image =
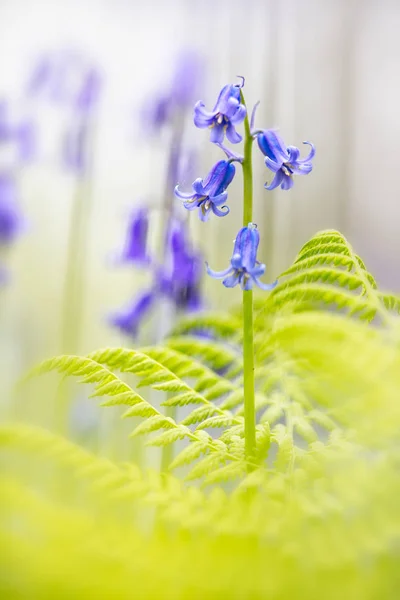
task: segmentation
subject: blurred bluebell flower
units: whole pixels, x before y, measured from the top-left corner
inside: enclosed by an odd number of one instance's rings
[[[132,301],[128,306],[118,312],[113,314],[109,319],[110,324],[116,327],[129,336],[136,337],[140,325],[151,309],[155,301],[156,296],[153,290],[151,290],[143,293]]]
[[[124,245],[122,252],[117,258],[117,262],[122,264],[129,263],[138,266],[149,266],[152,262],[151,256],[148,253],[148,248],[149,210],[144,206],[132,211],[129,218]]]
[[[211,128],[210,138],[211,142],[218,143],[223,143],[225,133],[230,142],[236,144],[242,140],[242,136],[236,131],[235,126],[243,122],[246,115],[246,107],[241,103],[240,92],[241,84],[232,85],[228,83],[221,91],[212,112],[206,110],[203,102],[199,101],[195,104],[194,111],[194,124],[199,128]]]
[[[200,309],[202,304],[201,298],[200,287],[202,272],[202,260],[199,253],[193,251],[187,237],[186,227],[180,222],[175,222],[170,229],[169,236],[168,248],[170,255],[170,261],[165,264],[159,271],[157,278],[160,292],[174,302],[175,306],[180,310],[193,311]]]
[[[11,244],[24,226],[24,220],[18,205],[17,189],[13,178],[6,174],[0,174],[0,246],[7,246]]]
[[[13,156],[15,162],[14,166],[18,166],[18,163],[27,161],[34,155],[34,130],[32,122],[25,118],[13,118],[11,114],[10,104],[4,99],[0,99],[0,145],[9,147]]]
[[[164,126],[173,121],[177,112],[183,112],[191,107],[203,78],[203,61],[198,54],[191,50],[187,50],[180,53],[175,64],[175,69],[170,83],[157,93],[156,91],[147,101],[142,114],[143,122],[145,125],[146,133],[150,131],[156,133]]]
[[[202,275],[202,260],[199,254],[192,250],[184,223],[173,220],[169,225],[164,264],[158,265],[152,264],[153,284],[149,290],[141,294],[130,303],[127,307],[111,316],[110,323],[128,335],[135,336],[142,321],[148,317],[151,310],[162,300],[166,299],[174,305],[178,311],[194,312],[202,307],[202,302],[200,286]]]
[[[265,186],[267,190],[272,190],[279,186],[284,190],[292,188],[294,183],[293,179],[293,175],[305,175],[311,172],[313,166],[311,162],[315,154],[314,144],[305,140],[304,144],[310,145],[311,149],[309,155],[304,159],[300,159],[300,152],[298,148],[294,146],[286,146],[281,137],[273,130],[265,130],[257,134],[257,139],[260,150],[265,156],[265,165],[276,174],[271,183]]]
[[[50,52],[41,57],[34,69],[28,82],[27,91],[31,97],[39,96],[47,98],[51,101],[68,106],[77,112],[86,113],[94,108],[98,100],[101,87],[101,76],[98,70],[86,61],[80,53],[73,50],[65,49],[60,51]]]
[[[247,227],[243,227],[239,232],[234,243],[234,248],[230,266],[226,270],[218,272],[214,271],[207,264],[207,273],[214,278],[223,280],[224,287],[235,287],[238,283],[243,290],[251,290],[254,283],[260,288],[264,290],[271,290],[277,285],[277,281],[271,284],[264,284],[258,278],[265,273],[266,266],[257,260],[257,251],[259,243],[259,234],[255,224],[249,223]]]
[[[215,164],[207,176],[203,181],[201,178],[196,179],[192,185],[193,193],[184,193],[180,191],[178,184],[175,188],[175,194],[179,199],[183,200],[183,206],[188,210],[192,210],[199,209],[199,218],[203,221],[207,221],[211,210],[216,215],[221,217],[226,216],[229,212],[229,207],[225,206],[221,206],[226,202],[228,195],[226,189],[234,178],[235,172],[235,167],[230,161],[222,160]]]

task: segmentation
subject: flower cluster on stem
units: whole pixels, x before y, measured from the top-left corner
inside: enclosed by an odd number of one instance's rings
[[[226,204],[228,196],[227,189],[235,175],[236,171],[233,162],[241,163],[243,174],[243,226],[235,237],[233,253],[228,268],[221,271],[215,271],[206,264],[208,274],[215,279],[222,279],[223,286],[230,288],[239,285],[243,291],[243,359],[245,438],[245,454],[249,464],[254,458],[256,450],[253,327],[253,285],[267,291],[273,290],[278,282],[264,283],[259,279],[265,273],[266,267],[257,258],[260,236],[252,216],[253,194],[252,147],[255,139],[265,159],[265,166],[274,173],[273,181],[265,186],[267,190],[273,190],[279,186],[284,190],[290,189],[294,183],[294,175],[305,175],[311,172],[315,149],[311,142],[304,142],[312,147],[308,156],[301,160],[299,148],[286,145],[274,129],[258,130],[254,128],[256,104],[249,119],[243,93],[244,77],[239,84],[228,84],[223,87],[212,111],[208,111],[201,100],[194,105],[194,125],[201,129],[210,129],[210,140],[224,151],[229,160],[220,160],[213,166],[205,179],[197,178],[192,185],[192,192],[183,192],[177,184],[175,191],[176,197],[183,201],[184,208],[190,211],[198,209],[200,220],[208,221],[211,212],[218,217],[225,217],[231,210]],[[236,128],[240,123],[244,124],[244,152],[243,157],[223,145],[225,136],[230,143],[239,144],[243,138]]]

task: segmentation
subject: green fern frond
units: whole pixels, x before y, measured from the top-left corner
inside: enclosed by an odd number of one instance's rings
[[[175,336],[166,340],[166,345],[171,348],[194,358],[199,359],[205,364],[215,371],[229,369],[229,378],[238,374],[242,368],[242,364],[240,348],[234,349],[226,344],[223,344],[212,339],[207,339],[186,335],[188,336]]]
[[[303,246],[291,267],[285,271],[279,279],[279,284],[267,298],[264,306],[260,308],[259,319],[263,313],[269,314],[278,311],[295,312],[317,308],[334,307],[360,319],[371,320],[378,315],[382,321],[386,323],[390,320],[377,288],[376,281],[368,271],[359,256],[355,254],[350,244],[338,231],[322,231]],[[258,322],[257,326],[261,329],[262,325]]]
[[[380,293],[379,295],[384,305],[388,311],[391,311],[398,315],[400,315],[400,297],[392,294],[384,293]]]
[[[243,390],[232,382],[221,377],[203,365],[180,353],[169,348],[149,348],[138,351],[117,348],[103,350],[93,353],[88,358],[64,356],[45,362],[34,370],[34,374],[47,372],[53,370],[80,378],[83,383],[95,383],[95,389],[91,397],[109,395],[110,399],[103,401],[102,406],[125,404],[129,406],[123,417],[142,417],[146,419],[134,429],[131,436],[146,435],[162,430],[161,434],[155,440],[154,445],[164,446],[186,437],[191,444],[198,442],[205,443],[210,454],[216,453],[226,461],[244,461],[244,454],[232,453],[225,444],[221,447],[218,440],[209,436],[203,437],[202,425],[205,421],[205,427],[219,427],[218,423],[235,425],[243,422],[242,416],[234,417],[230,411],[216,405],[214,401],[239,392],[243,395]],[[171,397],[165,402],[170,405],[175,405],[173,393],[177,393],[177,403],[200,405],[179,421],[165,416],[144,398],[132,390],[129,385],[118,378],[108,367],[132,373],[139,378],[138,386],[171,391]],[[193,388],[179,377],[180,373],[191,379],[197,379]],[[196,425],[196,429],[192,431],[187,425]],[[203,395],[197,390],[204,391]]]
[[[234,339],[238,336],[241,336],[241,332],[242,324],[240,318],[232,314],[220,313],[211,313],[201,314],[182,318],[171,331],[171,337],[181,336],[185,334],[195,335],[198,332],[211,334],[215,339],[229,340]]]

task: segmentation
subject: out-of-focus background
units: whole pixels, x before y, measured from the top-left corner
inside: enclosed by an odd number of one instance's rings
[[[393,0],[179,0],[140,2],[136,0],[0,0],[0,97],[8,101],[17,118],[32,118],[39,141],[34,159],[18,171],[19,200],[26,223],[20,235],[7,250],[6,264],[11,280],[0,289],[0,375],[7,388],[19,374],[43,358],[59,353],[64,286],[73,201],[79,177],[63,166],[59,154],[67,113],[51,103],[32,99],[25,89],[41,56],[70,48],[101,71],[102,90],[96,118],[90,181],[90,203],[81,268],[83,275],[80,340],[76,351],[88,351],[101,346],[133,343],[110,325],[107,316],[148,284],[148,274],[129,265],[115,269],[112,257],[124,241],[128,212],[141,201],[156,207],[163,197],[167,154],[166,136],[148,136],[140,121],[144,106],[170,81],[177,55],[194,51],[204,62],[204,78],[198,96],[211,109],[222,86],[242,75],[247,79],[244,90],[249,107],[260,99],[257,127],[278,127],[287,143],[299,146],[304,139],[314,141],[317,150],[313,172],[307,177],[297,177],[293,190],[266,192],[262,184],[271,179],[260,153],[255,150],[255,217],[261,236],[259,259],[267,263],[266,280],[271,281],[291,262],[300,246],[319,229],[338,228],[346,235],[383,287],[399,291],[400,213],[399,175],[400,99],[400,2]],[[190,228],[195,240],[214,269],[225,269],[231,255],[232,241],[241,223],[241,177],[239,172],[230,189],[230,216],[203,223],[191,212]],[[210,145],[208,131],[196,129],[188,115],[186,135],[188,146],[199,153],[195,177],[204,176],[222,153]],[[209,308],[222,308],[238,299],[237,291],[225,290],[217,280],[204,280],[204,294]],[[182,186],[189,191],[192,179]]]

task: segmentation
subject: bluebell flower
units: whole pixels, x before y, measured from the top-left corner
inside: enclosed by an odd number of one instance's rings
[[[293,179],[293,175],[305,175],[311,172],[313,166],[311,162],[315,154],[314,144],[305,140],[304,144],[310,145],[311,149],[309,155],[304,159],[300,159],[300,150],[294,146],[286,146],[281,137],[273,130],[265,130],[257,134],[257,139],[260,149],[265,156],[265,163],[268,168],[276,174],[269,185],[265,184],[266,190],[272,190],[279,186],[284,190],[292,188],[294,183]]]
[[[143,293],[136,298],[126,307],[120,311],[112,315],[109,320],[111,324],[119,329],[124,333],[129,336],[135,337],[141,323],[151,309],[155,301],[156,297],[154,290],[150,290]]]
[[[168,124],[173,122],[177,112],[182,112],[191,107],[196,96],[198,89],[203,78],[203,62],[200,56],[193,51],[187,50],[179,55],[176,61],[174,70],[171,81],[159,91],[152,94],[146,102],[142,114],[142,122],[144,123],[146,134],[150,131],[154,133],[158,132],[161,128]]]
[[[169,226],[165,255],[165,262],[161,265],[153,265],[153,283],[150,289],[136,298],[124,309],[112,315],[109,322],[128,335],[135,336],[141,323],[157,305],[161,300],[165,299],[172,303],[178,311],[194,312],[202,307],[202,300],[200,286],[202,275],[202,261],[200,255],[193,251],[189,242],[185,226],[183,222],[173,221]]]
[[[24,226],[24,220],[18,205],[17,189],[14,180],[8,175],[4,174],[0,174],[0,246],[7,246],[11,244]]]
[[[137,266],[147,266],[152,263],[152,259],[148,252],[147,244],[148,240],[149,218],[149,210],[143,206],[131,212],[129,219],[122,253],[117,258],[117,262],[123,264],[130,263]]]
[[[175,194],[179,199],[183,200],[183,205],[186,209],[191,210],[199,209],[199,219],[203,221],[208,221],[210,210],[216,215],[221,217],[226,216],[229,212],[229,207],[225,206],[221,206],[226,202],[228,195],[226,189],[234,178],[235,172],[235,167],[230,161],[222,160],[215,164],[207,176],[203,181],[201,178],[196,179],[192,185],[193,193],[183,193],[179,190],[179,186],[175,186]]]
[[[221,91],[213,110],[210,112],[206,110],[203,102],[199,101],[195,104],[194,111],[194,124],[199,128],[211,128],[210,139],[212,143],[223,143],[225,133],[230,142],[236,144],[242,140],[242,136],[236,131],[235,126],[243,122],[246,115],[246,107],[241,103],[240,92],[241,84],[233,85],[228,83]]]
[[[18,166],[18,164],[29,160],[34,155],[34,130],[32,122],[25,118],[18,118],[12,117],[9,103],[4,98],[0,102],[0,145],[9,147],[12,155],[15,160],[14,166]]]
[[[168,245],[170,254],[170,261],[167,261],[160,270],[157,279],[160,292],[174,302],[175,306],[180,310],[184,310],[192,312],[201,308],[202,302],[200,290],[200,286],[202,274],[202,260],[199,253],[193,251],[187,237],[187,232],[183,223],[175,222],[170,229]]]
[[[101,86],[101,76],[98,70],[94,67],[77,51],[69,49],[64,49],[59,51],[48,53],[41,57],[34,69],[27,85],[27,93],[32,97],[40,96],[54,102],[66,105],[80,113],[87,113],[93,109],[98,100]]]
[[[226,270],[218,272],[214,271],[207,264],[207,273],[214,278],[223,280],[224,287],[235,287],[238,283],[243,290],[251,290],[254,283],[260,288],[264,290],[271,290],[277,285],[277,281],[271,284],[264,284],[258,278],[265,273],[266,266],[257,260],[257,251],[259,243],[259,234],[255,224],[249,223],[247,227],[243,227],[239,232],[234,243],[234,248],[230,266]]]

